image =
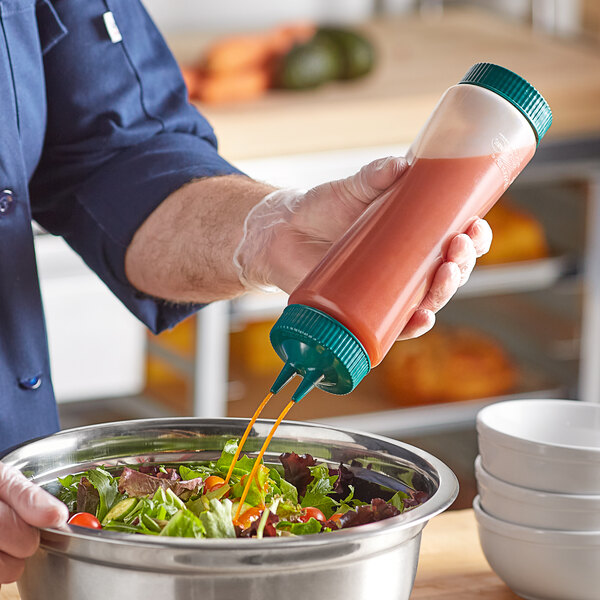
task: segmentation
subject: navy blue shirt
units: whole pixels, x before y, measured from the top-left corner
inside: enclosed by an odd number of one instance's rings
[[[46,334],[35,261],[31,223],[32,217],[50,233],[64,237],[121,301],[155,333],[172,326],[199,307],[189,305],[173,306],[141,294],[128,283],[124,270],[124,254],[137,228],[166,196],[194,178],[239,172],[218,155],[215,136],[208,122],[187,102],[187,94],[179,69],[157,30],[138,0],[0,0],[0,223],[0,451],[28,439],[52,433],[59,427],[49,368]],[[104,15],[111,12],[118,29],[111,37]]]

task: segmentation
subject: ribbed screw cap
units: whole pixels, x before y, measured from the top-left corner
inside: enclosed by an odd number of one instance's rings
[[[473,65],[459,83],[477,85],[488,89],[502,96],[518,108],[528,120],[534,130],[538,144],[549,128],[552,122],[552,113],[549,105],[536,88],[523,78],[512,71],[501,66],[490,63],[478,63]]]
[[[291,368],[303,377],[316,378],[315,373],[323,376],[316,386],[334,394],[346,394],[353,390],[370,370],[371,366],[368,354],[358,339],[345,327],[335,319],[323,312],[308,306],[293,303],[287,307],[273,327],[270,334],[271,342],[276,352],[286,363],[287,370]]]

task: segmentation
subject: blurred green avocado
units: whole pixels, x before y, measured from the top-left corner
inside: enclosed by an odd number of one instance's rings
[[[314,38],[321,39],[327,39],[334,43],[338,48],[343,58],[343,66],[340,74],[338,78],[343,79],[353,79],[361,77],[369,73],[372,69],[375,63],[375,51],[373,46],[367,38],[353,30],[340,28],[326,27],[321,27]]]
[[[329,27],[320,27],[314,37],[307,42],[294,46],[285,56],[276,71],[274,79],[276,86],[286,89],[312,89],[328,81],[342,79],[347,80],[362,77],[371,71],[375,63],[375,52],[371,43],[364,37],[353,30]]]
[[[344,64],[344,60],[336,44],[326,38],[317,38],[316,34],[310,41],[293,47],[285,56],[275,75],[275,82],[277,86],[287,89],[312,89],[326,82],[340,77]]]

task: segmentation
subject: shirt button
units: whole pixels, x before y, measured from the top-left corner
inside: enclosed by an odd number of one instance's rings
[[[42,382],[42,375],[38,375],[33,377],[19,380],[19,385],[22,389],[29,390],[36,390],[41,386]]]
[[[0,192],[0,217],[1,217],[7,214],[12,210],[15,200],[13,192],[9,189],[5,189]]]

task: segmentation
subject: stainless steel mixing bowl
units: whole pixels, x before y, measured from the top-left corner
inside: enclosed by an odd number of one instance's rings
[[[329,465],[352,464],[360,477],[400,490],[406,483],[431,495],[425,503],[391,519],[336,532],[290,538],[242,539],[201,539],[168,538],[99,531],[43,529],[40,549],[28,561],[19,585],[22,600],[112,600],[119,597],[129,600],[337,600],[363,600],[379,594],[389,600],[408,600],[416,571],[422,529],[430,518],[446,509],[456,497],[459,485],[452,471],[436,458],[415,447],[374,435],[291,421],[282,423],[264,458],[266,463],[279,464],[278,455],[287,451],[310,454]],[[97,466],[149,461],[165,463],[212,460],[218,457],[226,439],[241,436],[248,421],[241,419],[168,418],[118,422],[68,430],[28,444],[10,453],[3,461],[22,470],[29,478],[52,491],[57,489],[56,478]],[[270,429],[273,421],[258,420],[244,450],[256,453]]]

